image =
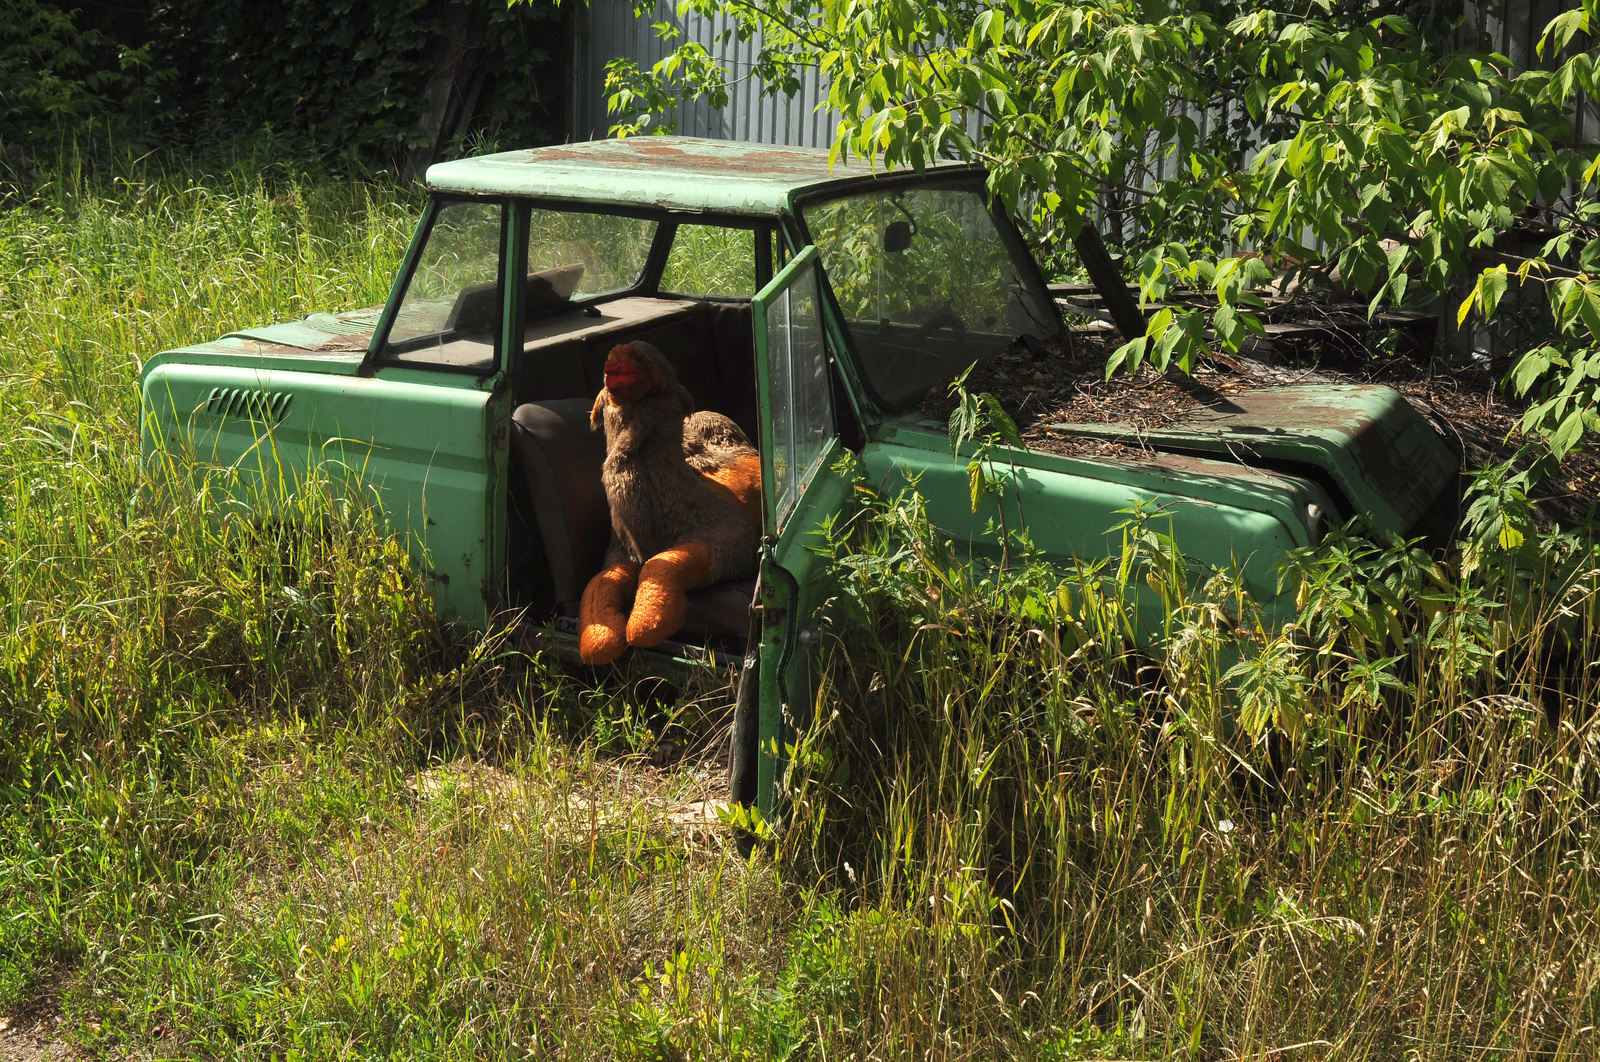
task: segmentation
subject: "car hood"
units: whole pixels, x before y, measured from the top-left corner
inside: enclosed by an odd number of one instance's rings
[[[189,346],[157,356],[151,363],[158,362],[173,354],[229,358],[247,358],[271,361],[281,358],[302,370],[353,373],[364,358],[383,310],[381,305],[337,313],[314,313],[301,320],[238,330],[213,341]]]
[[[1308,385],[1264,388],[1213,398],[1210,402],[1157,430],[1139,430],[1126,423],[1049,425],[1052,431],[1126,443],[1163,453],[1184,454],[1303,476],[1324,487],[1343,521],[1358,517],[1374,529],[1408,534],[1450,494],[1459,471],[1459,461],[1440,436],[1403,395],[1388,387],[1364,385]]]

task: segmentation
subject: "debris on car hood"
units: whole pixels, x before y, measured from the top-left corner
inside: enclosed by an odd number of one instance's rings
[[[1016,349],[976,368],[966,381],[969,390],[993,393],[1014,418],[1030,448],[1081,458],[1124,461],[1152,460],[1199,424],[1229,424],[1227,405],[1255,408],[1274,391],[1312,390],[1312,385],[1383,385],[1399,393],[1437,431],[1464,471],[1511,458],[1527,439],[1516,429],[1524,409],[1498,392],[1501,370],[1470,358],[1367,354],[1326,357],[1304,363],[1237,356],[1238,371],[1208,361],[1197,366],[1193,376],[1163,375],[1148,367],[1131,376],[1119,373],[1106,380],[1103,366],[1121,340],[1107,329],[1074,327],[1070,346],[1040,351]],[[1569,453],[1557,474],[1540,485],[1535,510],[1541,525],[1571,525],[1588,517],[1600,490],[1600,454]],[[941,388],[929,392],[920,408],[930,416],[946,420],[954,402]],[[1216,442],[1184,449],[1194,453],[1216,452]]]

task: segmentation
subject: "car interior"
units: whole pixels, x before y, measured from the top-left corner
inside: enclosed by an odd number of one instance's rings
[[[600,475],[605,453],[604,434],[591,429],[589,418],[609,351],[619,343],[642,340],[655,345],[670,360],[698,408],[723,413],[738,423],[754,445],[760,445],[752,300],[759,274],[751,267],[757,242],[772,239],[771,229],[750,228],[727,234],[745,244],[747,261],[713,291],[662,291],[662,269],[647,267],[633,288],[588,300],[568,300],[581,264],[567,264],[530,274],[523,347],[512,367],[514,404],[509,451],[511,494],[509,514],[508,605],[526,610],[529,618],[575,633],[579,600],[588,581],[600,570],[610,535],[609,511]],[[674,640],[656,648],[679,656],[690,647],[730,654],[742,653],[749,632],[754,578],[701,589],[691,596],[689,619]]]

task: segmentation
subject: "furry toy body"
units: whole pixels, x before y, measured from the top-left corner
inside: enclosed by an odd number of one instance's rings
[[[580,654],[587,663],[602,664],[614,661],[628,645],[650,647],[673,635],[686,620],[688,592],[714,583],[747,577],[756,571],[761,518],[760,457],[736,424],[718,413],[693,411],[693,402],[664,357],[650,344],[639,342],[613,347],[605,366],[605,386],[596,398],[590,423],[605,430],[607,449],[602,478],[610,508],[612,532],[603,570],[589,582],[580,605]]]

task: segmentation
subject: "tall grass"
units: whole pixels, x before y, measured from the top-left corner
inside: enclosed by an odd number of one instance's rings
[[[289,502],[298,518],[269,527],[232,508],[223,484],[198,478],[165,479],[139,467],[137,372],[142,359],[163,348],[215,337],[230,328],[381,299],[415,213],[414,199],[398,189],[284,181],[274,186],[236,172],[210,178],[141,173],[91,183],[65,169],[30,201],[0,213],[0,692],[0,776],[9,844],[1,890],[15,916],[0,921],[0,991],[13,998],[113,925],[170,909],[215,851],[233,844],[231,816],[185,803],[229,725],[275,712],[274,733],[297,734],[355,717],[393,719],[395,705],[436,685],[444,648],[402,549],[387,539],[373,509],[330,482],[307,481]]]
[[[914,496],[878,498],[816,540],[841,579],[827,612],[816,702],[801,709],[780,836],[747,858],[698,803],[720,792],[713,741],[726,694],[663,704],[645,685],[568,675],[517,649],[512,631],[471,640],[440,629],[401,548],[359,491],[313,474],[281,502],[296,518],[265,523],[233,508],[225,480],[137,467],[139,359],[228,329],[381,300],[420,203],[411,189],[249,169],[158,173],[147,164],[87,178],[70,170],[0,216],[0,1014],[42,999],[89,1054],[156,1057],[359,1058],[1473,1059],[1594,1057],[1599,952],[1593,650],[1600,555],[1587,535],[1540,535],[1489,477],[1468,550],[1446,558],[1341,534],[1290,560],[1301,616],[1287,631],[1265,627],[1229,578],[1190,567],[1151,511],[1130,513],[1120,557],[1064,573],[1039,565],[1017,540],[1004,568],[973,567],[952,554]],[[1134,599],[1167,605],[1150,628]]]
[[[413,189],[238,170],[162,173],[136,167],[113,178],[63,171],[31,198],[0,213],[0,773],[0,1012],[60,1008],[70,1035],[92,1053],[176,1056],[457,1058],[671,1053],[679,1041],[766,1058],[789,1026],[742,1018],[776,976],[791,917],[775,873],[746,865],[713,820],[690,812],[716,791],[715,770],[695,758],[662,770],[650,765],[673,734],[705,739],[672,721],[694,715],[694,704],[660,705],[647,686],[578,686],[513,647],[505,632],[480,640],[441,630],[406,555],[358,488],[315,473],[293,487],[270,522],[235,507],[227,474],[139,467],[137,369],[149,354],[249,325],[381,301],[421,205]]]
[[[983,572],[953,557],[914,497],[883,500],[828,541],[842,580],[831,666],[793,770],[797,859],[860,905],[848,931],[857,962],[828,1055],[878,1043],[908,1057],[1075,1057],[1581,1058],[1594,1056],[1600,1015],[1600,866],[1593,646],[1600,549],[1592,538],[1555,534],[1515,550],[1493,549],[1469,577],[1409,543],[1378,545],[1341,534],[1290,559],[1285,576],[1299,590],[1300,618],[1282,632],[1265,628],[1229,579],[1190,570],[1153,512],[1130,512],[1119,559],[1066,574],[1030,563]],[[1133,605],[1136,587],[1155,587],[1169,611],[1156,631]]]

